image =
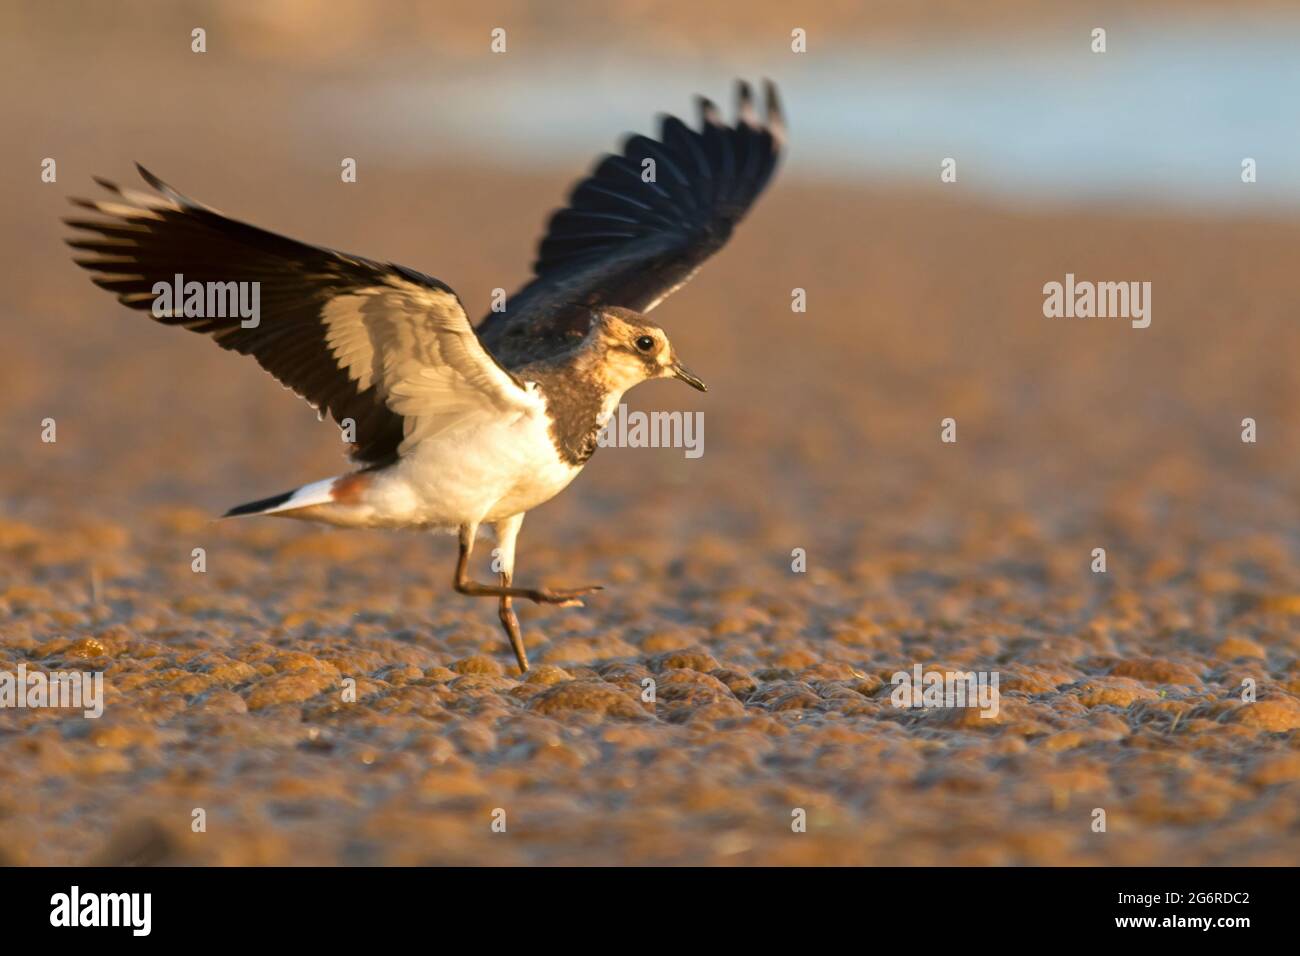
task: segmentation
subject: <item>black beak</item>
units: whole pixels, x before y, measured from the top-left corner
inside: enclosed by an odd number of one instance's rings
[[[695,375],[679,363],[675,363],[669,368],[673,376],[701,392],[707,392],[707,386]]]

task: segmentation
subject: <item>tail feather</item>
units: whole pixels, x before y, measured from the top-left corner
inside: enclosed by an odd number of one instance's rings
[[[290,491],[278,495],[234,506],[222,515],[223,518],[264,513],[278,508],[290,500],[296,491]]]
[[[231,517],[264,514],[275,514],[313,505],[328,503],[334,500],[332,489],[337,479],[329,479],[306,485],[278,495],[234,506],[221,517]]]

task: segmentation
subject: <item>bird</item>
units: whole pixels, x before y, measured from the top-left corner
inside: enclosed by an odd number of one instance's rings
[[[602,430],[627,390],[647,380],[674,378],[702,392],[706,384],[679,359],[664,329],[646,315],[723,246],[771,180],[787,138],[776,86],[764,81],[764,117],[759,117],[751,85],[736,82],[736,121],[728,126],[713,101],[697,96],[699,128],[661,114],[658,138],[629,133],[619,152],[602,155],[547,221],[528,282],[474,327],[458,295],[441,280],[405,267],[307,244],[232,218],[185,196],[137,163],[149,193],[94,177],[110,199],[69,198],[83,213],[65,218],[75,262],[125,306],[150,313],[155,321],[209,336],[221,348],[246,355],[347,433],[351,471],[231,508],[222,517],[261,515],[307,520],[347,528],[416,529],[456,533],[459,547],[452,588],[463,595],[496,598],[500,622],[523,675],[530,668],[514,600],[576,607],[602,587],[521,587],[514,582],[516,543],[524,515],[568,487],[593,455]],[[497,584],[472,581],[468,565],[481,526],[495,532]],[[254,308],[238,311],[211,291],[248,290]]]

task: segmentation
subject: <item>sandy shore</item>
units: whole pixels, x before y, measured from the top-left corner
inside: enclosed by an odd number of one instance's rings
[[[551,584],[607,583],[586,610],[523,609],[537,671],[518,681],[489,605],[450,594],[451,538],[323,531],[270,519],[213,523],[223,506],[341,470],[333,430],[247,363],[118,310],[55,256],[40,259],[61,309],[29,302],[14,323],[0,536],[0,666],[104,670],[107,713],[96,722],[49,710],[5,712],[0,842],[8,862],[195,862],[1278,863],[1293,858],[1300,768],[1295,471],[1294,324],[1287,319],[1294,227],[1100,216],[1009,216],[985,207],[782,184],[723,258],[659,313],[681,351],[712,384],[708,397],[664,382],[633,394],[632,407],[704,410],[705,454],[694,461],[675,449],[604,449],[572,490],[528,519],[519,573]],[[1153,326],[1043,319],[1038,284],[1067,270],[1153,277]],[[1000,716],[891,706],[889,676],[918,662],[929,668],[999,672]],[[440,170],[437,187],[479,195],[481,176]],[[788,288],[810,286],[810,313],[789,314]],[[448,274],[473,288],[476,268],[465,252]],[[1241,444],[1239,420],[1257,417],[1261,442]],[[939,420],[957,418],[958,443],[940,443]],[[1092,548],[1107,548],[1107,574],[1090,572]],[[39,422],[56,419],[58,442],[41,444]],[[207,833],[190,832],[193,809],[207,810]],[[1245,677],[1258,682],[1258,703],[1240,701]],[[1091,832],[1094,809],[1106,809],[1108,833]],[[807,551],[807,572],[791,571],[792,549]],[[795,808],[807,811],[807,833],[790,831]],[[656,703],[641,701],[643,678],[656,679]],[[507,834],[490,830],[495,809],[506,810]],[[205,548],[206,573],[192,571],[192,549]],[[357,702],[341,700],[346,677],[356,680]]]

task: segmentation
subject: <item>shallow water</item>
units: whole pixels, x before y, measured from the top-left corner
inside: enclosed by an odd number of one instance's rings
[[[1166,203],[1213,209],[1222,215],[1300,203],[1300,176],[1290,158],[1300,153],[1300,129],[1286,118],[1300,113],[1300,18],[1238,14],[1177,24],[1152,20],[1106,18],[1107,51],[1098,55],[1090,49],[1093,22],[1085,17],[1049,28],[955,39],[924,46],[872,43],[822,45],[815,55],[794,55],[778,45],[735,60],[678,50],[660,59],[641,54],[596,59],[588,71],[572,69],[587,51],[523,47],[508,55],[466,65],[449,75],[436,65],[403,73],[401,80],[328,84],[314,95],[318,117],[343,108],[375,140],[399,148],[406,163],[447,156],[475,156],[506,167],[526,163],[570,170],[596,150],[612,148],[611,131],[649,131],[649,118],[661,112],[692,113],[694,95],[705,90],[729,112],[733,77],[771,76],[783,86],[795,137],[789,164],[801,175],[896,181],[922,188],[938,181],[940,160],[955,157],[961,189],[1019,205],[1050,202]],[[1248,156],[1257,163],[1257,182],[1243,185],[1241,163]]]

